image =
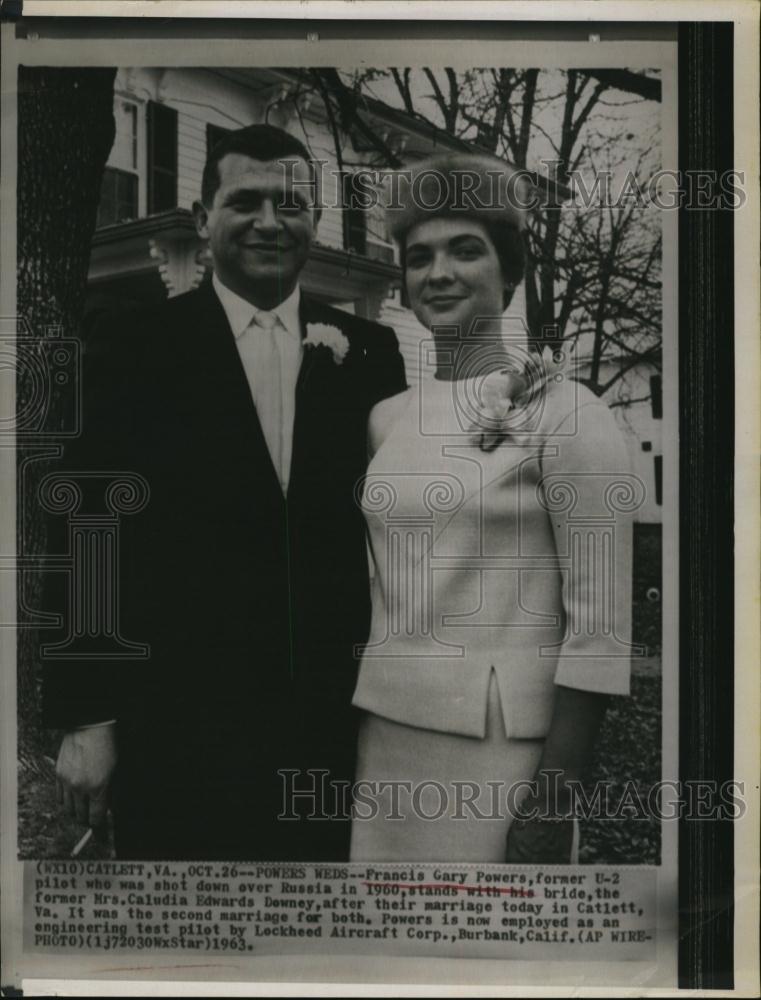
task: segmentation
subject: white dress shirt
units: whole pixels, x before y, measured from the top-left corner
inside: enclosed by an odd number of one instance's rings
[[[257,325],[257,316],[264,314],[263,325],[271,324],[267,314],[228,288],[214,274],[212,278],[213,287],[223,307],[232,331],[257,410],[268,447],[280,479],[283,492],[287,491],[291,462],[295,408],[295,392],[303,351],[299,313],[300,293],[298,284],[291,295],[269,312],[269,316],[275,316],[277,320],[274,330],[280,364],[280,380],[281,420],[279,449],[272,438],[270,414],[263,412],[263,406],[269,406],[271,380],[273,376],[272,355],[266,332]]]

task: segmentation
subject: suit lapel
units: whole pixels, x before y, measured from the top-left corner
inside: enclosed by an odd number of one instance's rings
[[[300,329],[303,348],[302,358],[296,385],[296,413],[298,418],[298,405],[299,397],[310,376],[316,360],[314,350],[304,343],[307,332],[311,304],[302,294],[299,311]]]
[[[305,346],[296,386],[297,410],[299,396],[307,390],[315,370],[321,367],[320,362],[325,361],[329,353],[310,346]],[[314,318],[316,305],[307,297],[302,294],[300,305],[300,321],[302,341],[306,336],[309,323],[319,321]]]
[[[330,351],[305,345],[296,387],[295,412],[293,442],[288,494],[289,502],[298,494],[305,464],[315,459],[315,448],[319,448],[325,436],[322,430],[325,420],[325,410],[331,393],[335,388],[336,366]],[[300,306],[300,319],[302,338],[306,336],[308,323],[323,322],[319,304],[302,294]]]

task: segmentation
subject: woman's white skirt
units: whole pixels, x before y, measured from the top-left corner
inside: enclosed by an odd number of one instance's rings
[[[493,671],[489,687],[486,735],[483,739],[426,730],[400,724],[366,712],[360,727],[351,846],[351,861],[504,862],[506,838],[513,816],[538,768],[544,740],[508,739],[505,733],[496,679]]]

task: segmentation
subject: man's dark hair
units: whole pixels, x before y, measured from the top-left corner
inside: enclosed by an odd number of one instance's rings
[[[262,162],[299,157],[309,165],[314,183],[314,203],[315,223],[319,218],[321,212],[319,201],[318,175],[309,152],[300,140],[279,128],[268,124],[254,124],[228,133],[209,151],[203,173],[201,193],[203,203],[207,208],[211,207],[216,192],[220,184],[218,164],[227,154],[241,154]]]

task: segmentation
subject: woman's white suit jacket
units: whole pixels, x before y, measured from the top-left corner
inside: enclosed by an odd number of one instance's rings
[[[530,405],[512,410],[509,431],[492,451],[481,448],[478,385],[474,380],[451,383],[428,379],[406,393],[406,406],[371,462],[361,495],[375,564],[371,634],[363,653],[354,704],[377,715],[416,727],[477,737],[485,735],[489,678],[495,671],[507,738],[541,738],[548,732],[556,684],[615,695],[629,692],[633,514],[644,499],[644,484],[630,472],[626,446],[610,409],[578,382],[563,377],[549,383]]]

